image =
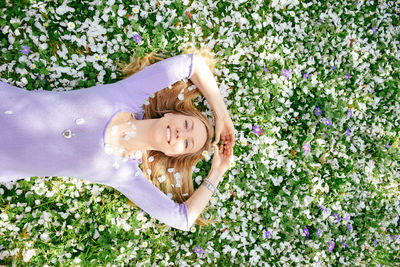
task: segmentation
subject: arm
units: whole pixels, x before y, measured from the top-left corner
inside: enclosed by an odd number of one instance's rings
[[[221,95],[217,84],[214,78],[212,73],[200,55],[194,55],[194,67],[193,73],[190,79],[199,89],[205,97],[207,101],[210,105],[214,112],[215,118],[221,118],[225,116],[230,116],[226,108],[225,104]]]
[[[208,203],[213,193],[205,186],[203,181],[201,186],[194,192],[186,202],[188,213],[188,217],[189,225],[192,225],[202,212]],[[224,173],[216,170],[211,169],[207,177],[215,187],[218,187],[219,182],[221,181]]]
[[[127,95],[139,107],[154,93],[165,88],[170,86],[180,80],[185,78],[189,80],[193,72],[193,62],[194,54],[184,54],[168,58],[153,64],[130,76],[123,80],[117,82],[124,87],[124,91]]]
[[[138,162],[133,160],[131,164],[134,164],[136,172],[133,176],[126,180],[119,179],[114,188],[119,191],[139,207],[145,211],[151,216],[168,225],[179,230],[188,231],[194,222],[190,218],[186,204],[186,203],[179,204],[170,199],[167,195],[151,183],[143,174],[138,166]]]

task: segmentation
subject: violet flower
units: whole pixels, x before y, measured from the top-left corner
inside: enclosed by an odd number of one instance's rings
[[[202,253],[203,251],[203,250],[200,246],[196,246],[198,247],[195,247],[194,252],[198,254]]]
[[[307,238],[309,235],[309,230],[305,227],[304,230]]]
[[[351,135],[350,134],[350,130],[351,129],[347,128],[346,133],[347,136]]]
[[[330,126],[332,123],[329,119],[325,118],[325,124],[328,126]]]
[[[353,114],[351,109],[349,109],[348,114],[349,112],[351,119],[353,116]]]
[[[265,235],[268,239],[269,238],[271,237],[270,233],[271,232],[267,231],[266,230]]]
[[[134,35],[134,40],[138,43],[140,43],[142,40],[141,36],[137,34]]]
[[[308,144],[304,144],[306,145],[303,145],[302,149],[307,153],[311,152],[310,151],[310,145]]]
[[[263,134],[263,130],[260,126],[256,125],[257,126],[253,126],[253,131],[255,134],[262,135]]]
[[[318,106],[315,110],[315,115],[319,116],[320,114],[321,116],[322,112],[320,108]]]
[[[334,248],[335,243],[332,241],[331,240],[329,248],[329,252],[333,252],[332,251]]]
[[[20,50],[23,54],[28,55],[30,51],[29,47],[27,46],[21,46],[22,50]]]

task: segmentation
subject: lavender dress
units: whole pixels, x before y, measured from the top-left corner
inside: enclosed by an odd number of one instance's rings
[[[172,227],[186,231],[190,230],[186,203],[179,204],[173,201],[144,177],[138,165],[142,162],[140,158],[122,158],[108,152],[105,148],[105,134],[107,126],[115,115],[123,111],[133,112],[137,119],[143,119],[144,112],[141,107],[152,94],[183,79],[191,79],[194,54],[183,54],[163,60],[149,66],[126,79],[112,84],[105,84],[72,91],[28,91],[0,81],[0,183],[18,180],[34,176],[67,177],[85,180],[113,187],[150,215]]]

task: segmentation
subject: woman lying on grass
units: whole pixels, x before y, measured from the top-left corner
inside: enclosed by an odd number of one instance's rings
[[[36,176],[61,177],[69,177],[86,180],[110,186],[121,192],[140,208],[159,220],[175,228],[188,231],[195,222],[201,225],[208,225],[210,220],[206,221],[200,216],[227,169],[233,156],[234,128],[211,71],[214,67],[213,59],[208,50],[192,49],[192,53],[183,54],[154,63],[154,59],[163,59],[154,56],[154,51],[139,60],[121,67],[124,78],[116,83],[99,85],[88,88],[70,91],[28,91],[0,81],[0,122],[2,126],[0,133],[0,183]],[[203,151],[210,150],[212,145],[215,150],[208,179],[193,193],[192,169],[203,156]],[[202,92],[215,114],[215,140],[211,146],[211,140],[214,134],[213,126],[209,119],[194,107],[192,101]],[[193,82],[199,89],[192,89]],[[222,144],[218,146],[220,139]]]

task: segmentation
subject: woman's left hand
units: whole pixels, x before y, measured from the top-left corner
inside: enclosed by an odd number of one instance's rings
[[[217,145],[220,139],[222,140],[222,144],[226,149],[231,148],[233,148],[235,141],[235,135],[233,123],[229,116],[227,115],[222,117],[216,118],[215,127],[215,140],[213,144]]]

